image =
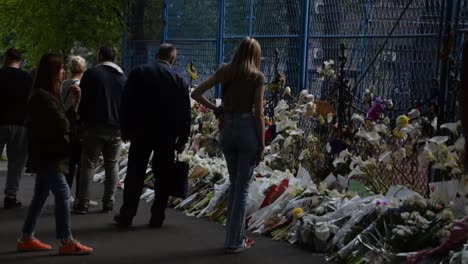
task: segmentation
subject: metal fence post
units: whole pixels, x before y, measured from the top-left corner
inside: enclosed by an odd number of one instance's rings
[[[222,64],[224,61],[224,42],[225,20],[225,8],[226,0],[219,0],[218,24],[218,30],[216,48],[216,55],[217,59],[216,62],[218,66]],[[221,87],[219,83],[216,87],[216,90],[215,97],[218,98],[221,96]]]
[[[309,30],[309,26],[310,4],[310,0],[303,0],[303,14],[302,23],[301,36],[300,59],[299,88],[296,92],[296,94],[299,90],[306,89],[307,75],[308,53]]]
[[[440,53],[439,76],[439,87],[438,98],[439,104],[438,125],[442,124],[448,120],[446,120],[448,108],[447,104],[449,88],[449,79],[450,69],[449,65],[450,51],[453,47],[450,47],[451,40],[449,39],[453,38],[453,9],[455,0],[448,0],[445,9],[444,22],[441,26],[444,28],[440,37],[441,45]]]
[[[164,0],[163,3],[163,30],[162,43],[163,43],[167,42],[168,38],[168,33],[169,27],[168,23],[169,19],[168,0]]]

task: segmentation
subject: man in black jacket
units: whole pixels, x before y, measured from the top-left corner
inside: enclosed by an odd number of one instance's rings
[[[181,76],[174,71],[171,66],[176,58],[176,48],[170,44],[162,44],[157,55],[157,61],[151,64],[140,66],[131,72],[125,87],[121,111],[121,130],[123,139],[131,141],[127,173],[124,184],[124,200],[120,211],[120,215],[116,215],[114,219],[119,226],[126,227],[131,225],[133,218],[136,214],[143,185],[149,159],[153,151],[152,167],[155,178],[155,199],[151,211],[150,226],[157,228],[161,226],[165,218],[165,210],[169,196],[166,180],[171,177],[171,166],[174,162],[176,149],[180,154],[188,140],[190,132],[191,112],[188,85]]]
[[[27,105],[31,91],[32,85],[32,78],[25,72],[20,69],[22,58],[20,52],[12,48],[5,53],[4,60],[4,67],[0,69],[0,146],[7,145],[8,168],[6,186],[5,191],[4,208],[9,209],[21,206],[21,202],[16,199],[16,195],[26,162],[28,153],[26,124],[27,110]]]
[[[120,105],[122,93],[126,78],[121,68],[114,63],[115,59],[115,52],[112,48],[102,47],[98,53],[99,64],[86,71],[83,76],[80,84],[81,92],[81,102],[79,108],[79,113],[81,121],[83,125],[83,136],[81,166],[82,165],[79,183],[79,187],[80,191],[75,209],[75,213],[84,214],[88,212],[90,198],[89,191],[90,193],[89,185],[95,174],[95,169],[101,152],[104,158],[105,180],[104,192],[102,200],[103,206],[103,212],[110,213],[113,209],[114,200],[117,183],[118,173],[118,163],[120,155],[122,141],[120,133]]]

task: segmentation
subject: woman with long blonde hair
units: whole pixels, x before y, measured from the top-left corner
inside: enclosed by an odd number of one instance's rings
[[[246,250],[253,244],[253,240],[249,239],[245,236],[245,210],[249,187],[252,177],[254,167],[262,160],[265,146],[264,139],[264,129],[263,101],[265,77],[260,71],[261,53],[261,47],[255,39],[246,36],[238,47],[231,61],[217,70],[215,74],[196,88],[192,93],[192,98],[221,115],[222,125],[220,126],[221,146],[228,166],[230,185],[228,197],[227,222],[227,231],[225,243],[225,253],[237,253]],[[217,84],[221,84],[222,92],[222,106],[218,107],[207,99],[203,94]]]

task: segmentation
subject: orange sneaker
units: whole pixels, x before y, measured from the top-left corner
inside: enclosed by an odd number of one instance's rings
[[[81,244],[77,241],[73,239],[65,243],[63,241],[62,244],[59,248],[59,254],[62,255],[87,255],[92,253],[93,249],[89,247],[85,246]]]
[[[29,238],[22,238],[18,240],[17,245],[17,250],[20,251],[24,252],[33,251],[45,251],[50,250],[53,248],[49,245],[45,244],[41,242],[37,239],[33,237]]]

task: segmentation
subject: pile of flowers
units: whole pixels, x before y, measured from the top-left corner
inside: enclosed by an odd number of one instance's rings
[[[369,92],[365,95],[368,102],[367,114],[355,113],[343,131],[338,131],[334,111],[329,104],[317,100],[314,96],[303,90],[296,98],[291,98],[286,87],[271,111],[272,115],[265,119],[269,144],[266,149],[264,161],[254,170],[254,179],[250,187],[247,209],[248,228],[251,232],[269,236],[275,240],[284,240],[315,252],[326,253],[330,260],[340,263],[391,263],[406,259],[415,259],[413,252],[436,248],[446,242],[457,222],[468,214],[468,181],[464,165],[464,137],[460,134],[460,122],[444,124],[440,127],[446,134],[436,136],[437,120],[422,115],[417,108],[395,118],[386,115],[386,110],[392,107],[392,101],[375,97]],[[193,125],[190,143],[180,158],[189,162],[191,168],[189,178],[189,196],[185,199],[171,199],[170,206],[196,217],[205,217],[225,224],[227,194],[230,184],[226,164],[219,147],[219,135],[218,122],[213,114],[201,105],[192,102]],[[455,263],[466,258],[466,248],[458,244],[445,247],[459,252],[444,251],[445,256]],[[152,187],[152,168],[148,166],[146,188],[141,198],[151,202],[154,198]],[[123,181],[126,171],[128,144],[121,157],[119,186],[124,188]],[[333,62],[327,62],[321,70],[324,77],[334,78]],[[94,176],[96,181],[102,180],[105,174],[101,171]],[[435,175],[432,182],[428,183],[428,174]]]

